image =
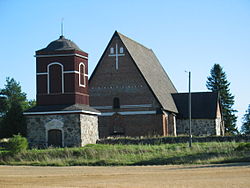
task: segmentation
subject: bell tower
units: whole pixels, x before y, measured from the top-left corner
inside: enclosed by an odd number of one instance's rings
[[[46,147],[50,146],[59,147],[76,147],[83,146],[86,144],[96,143],[96,141],[99,137],[98,132],[98,116],[100,112],[89,106],[88,81],[88,54],[84,52],[73,42],[61,35],[60,38],[50,43],[47,47],[37,51],[35,55],[36,59],[36,77],[37,85],[36,92],[37,106],[34,107],[24,112],[27,120],[27,138],[31,147]]]
[[[37,91],[37,105],[50,105],[73,104],[82,104],[89,105],[88,84],[88,54],[80,49],[76,44],[62,36],[60,38],[50,43],[46,48],[36,51],[36,69]]]

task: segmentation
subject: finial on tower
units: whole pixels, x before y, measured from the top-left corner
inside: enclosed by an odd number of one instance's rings
[[[62,18],[61,21],[61,36],[63,36],[63,24],[64,18]]]

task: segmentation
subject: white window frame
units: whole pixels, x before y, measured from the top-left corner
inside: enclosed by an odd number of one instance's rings
[[[85,65],[82,61],[79,65],[79,69],[78,73],[79,77],[79,86],[82,87],[86,87],[86,80],[85,75],[86,77],[85,70]],[[81,66],[83,66],[83,73],[84,81],[83,79],[84,84],[81,84]]]
[[[50,94],[50,75],[49,77],[50,73],[50,67],[53,65],[59,65],[61,66],[61,70],[62,82],[61,80],[62,93],[64,93],[64,67],[61,63],[57,62],[53,62],[47,65],[47,93]]]

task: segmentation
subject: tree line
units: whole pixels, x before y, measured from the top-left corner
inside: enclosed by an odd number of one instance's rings
[[[14,135],[21,134],[22,136],[26,136],[26,120],[23,114],[24,111],[36,105],[35,100],[27,100],[26,93],[22,92],[20,83],[19,83],[12,78],[7,78],[5,86],[2,90],[0,87],[0,138],[6,138],[10,137]],[[236,124],[237,118],[235,114],[238,111],[233,108],[234,102],[234,97],[230,91],[230,83],[227,79],[226,74],[223,69],[219,64],[214,64],[210,71],[210,74],[207,78],[206,86],[208,90],[215,91],[219,93],[225,130],[225,135],[233,135],[241,133],[246,134],[250,134],[250,103],[243,118],[243,123],[240,131],[236,128]]]

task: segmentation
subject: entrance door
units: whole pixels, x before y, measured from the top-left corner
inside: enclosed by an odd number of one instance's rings
[[[125,130],[123,124],[122,116],[120,114],[116,113],[112,116],[113,124],[113,134],[111,135],[116,136],[124,136],[125,134]]]
[[[58,129],[52,129],[48,131],[48,146],[58,147],[62,147],[62,131]]]

